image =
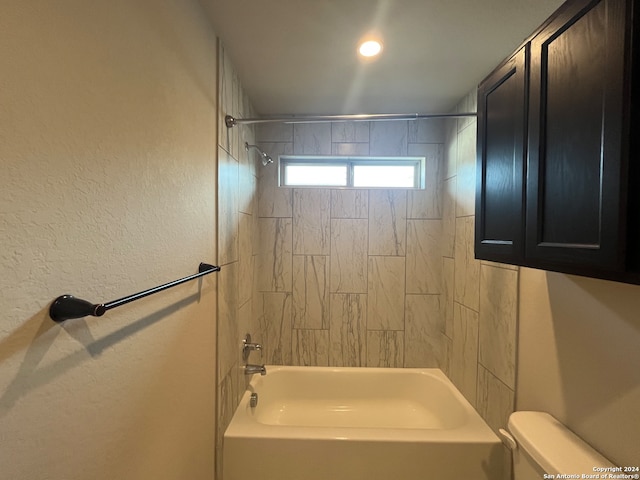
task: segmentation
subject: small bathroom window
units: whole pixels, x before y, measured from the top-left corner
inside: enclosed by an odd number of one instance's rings
[[[326,156],[294,156],[282,155],[279,159],[279,185],[283,187],[381,188],[424,189],[425,157],[348,157]]]

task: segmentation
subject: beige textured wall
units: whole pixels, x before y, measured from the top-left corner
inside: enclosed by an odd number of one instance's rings
[[[636,466],[640,463],[640,332],[640,287],[612,282],[522,268],[520,282],[520,298],[517,406],[518,410],[543,410],[552,414],[617,465]]]
[[[427,157],[427,187],[426,191],[330,189],[291,189],[278,187],[275,165],[260,170],[258,207],[260,239],[257,273],[260,323],[266,326],[264,341],[267,346],[264,359],[270,363],[302,365],[360,366],[440,366],[444,359],[440,244],[442,209],[440,195],[444,134],[441,121],[365,122],[260,126],[256,133],[264,150],[276,159],[278,154],[365,155],[418,155]]]
[[[96,302],[107,301],[196,272],[199,261],[216,262],[216,145],[216,39],[196,2],[164,0],[58,1],[3,2],[0,26],[0,328],[0,477],[8,479],[212,479],[214,471],[216,273],[108,312],[103,318],[76,319],[59,326],[48,318],[48,305],[57,295],[68,293]]]
[[[219,181],[218,213],[219,223],[219,260],[224,272],[219,278],[218,343],[218,423],[216,449],[218,478],[222,478],[222,457],[223,435],[245,389],[247,379],[242,371],[241,342],[247,333],[251,334],[254,340],[260,342],[264,336],[256,314],[254,314],[255,268],[255,255],[258,237],[256,206],[258,168],[263,168],[254,149],[247,153],[244,143],[255,144],[253,127],[239,126],[228,129],[224,123],[224,115],[229,114],[237,118],[256,116],[223,44],[218,42],[218,77],[219,113],[218,123]],[[261,363],[260,355],[256,352],[251,355],[250,362]]]

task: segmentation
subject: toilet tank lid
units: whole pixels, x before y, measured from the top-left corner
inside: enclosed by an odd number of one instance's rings
[[[613,467],[614,465],[556,419],[546,412],[524,411],[511,413],[507,427],[518,443],[546,473],[555,474],[594,474],[594,467]]]

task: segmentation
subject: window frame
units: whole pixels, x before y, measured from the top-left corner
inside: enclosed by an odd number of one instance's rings
[[[278,162],[278,186],[284,188],[319,188],[342,189],[390,189],[421,190],[425,189],[426,156],[349,156],[325,155],[279,155]],[[385,186],[354,186],[354,166],[371,166],[373,165],[384,166],[414,166],[414,177],[413,186],[409,187]],[[285,184],[286,170],[287,165],[300,166],[307,165],[311,166],[316,165],[347,166],[347,185],[342,186],[330,185],[289,185]]]

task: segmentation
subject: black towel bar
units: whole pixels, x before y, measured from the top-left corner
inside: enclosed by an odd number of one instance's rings
[[[106,311],[150,295],[183,283],[214,272],[220,271],[220,267],[204,263],[200,263],[199,268],[199,273],[195,274],[125,297],[107,303],[99,304],[93,304],[85,300],[79,299],[71,295],[63,295],[55,299],[51,305],[49,310],[49,314],[52,320],[59,323],[68,319],[79,318],[86,316],[102,316]]]

